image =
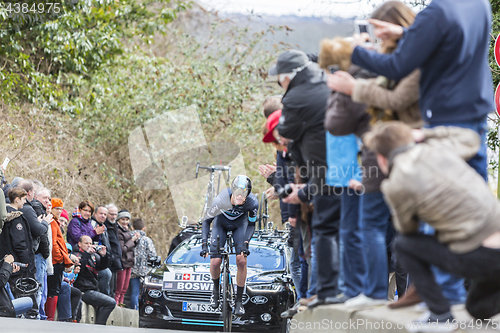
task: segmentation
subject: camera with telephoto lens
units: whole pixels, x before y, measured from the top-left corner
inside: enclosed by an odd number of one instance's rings
[[[28,264],[24,263],[17,262],[13,262],[13,264],[19,266],[19,267],[23,267],[24,268],[28,266]]]
[[[274,187],[276,196],[277,196],[282,199],[286,198],[287,196],[291,194],[293,189],[292,188],[290,184],[286,184],[283,188],[279,185],[275,185]]]

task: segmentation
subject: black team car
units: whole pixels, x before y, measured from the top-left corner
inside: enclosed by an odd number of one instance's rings
[[[162,266],[151,272],[146,278],[139,306],[140,326],[150,328],[193,329],[222,331],[223,325],[220,309],[213,310],[210,305],[210,297],[213,285],[209,271],[209,258],[200,258],[201,244],[201,235],[195,235],[180,244],[167,258]],[[279,315],[296,302],[296,296],[288,265],[291,253],[286,243],[287,233],[275,231],[268,234],[262,231],[255,233],[250,243],[250,254],[247,258],[247,280],[243,298],[245,315],[239,318],[233,316],[232,331],[241,331],[262,332],[271,330],[285,333],[289,331],[290,320],[282,319]],[[235,255],[230,255],[230,263],[234,284],[236,284],[236,272]]]

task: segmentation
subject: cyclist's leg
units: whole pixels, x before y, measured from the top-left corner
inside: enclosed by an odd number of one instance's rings
[[[233,237],[236,251],[237,273],[237,288],[235,308],[234,314],[237,316],[242,316],[245,312],[244,308],[242,304],[242,298],[245,286],[247,271],[247,261],[246,256],[241,253],[245,239],[246,229],[247,229],[248,221],[246,217],[235,223],[235,228],[233,231]]]
[[[245,240],[245,235],[248,223],[247,218],[243,218],[235,223],[235,227],[233,231],[233,237],[235,248],[236,253],[237,253],[236,257],[237,267],[237,287],[244,287],[246,279],[247,271],[247,262],[246,257],[241,253],[243,248],[243,244]]]
[[[213,280],[219,279],[220,275],[220,268],[222,260],[220,254],[212,254],[218,252],[217,245],[217,236],[219,236],[219,246],[222,248],[225,244],[227,236],[227,231],[224,225],[225,219],[223,215],[219,215],[214,219],[212,229],[210,241],[210,253],[212,253],[210,256],[210,272]]]
[[[210,271],[213,282],[213,289],[211,297],[210,302],[212,308],[218,308],[219,304],[220,286],[220,268],[222,261],[220,254],[211,254],[210,265]],[[210,252],[213,253],[218,252],[217,245],[217,236],[219,236],[219,246],[222,247],[225,245],[227,234],[227,232],[223,224],[225,219],[223,215],[219,215],[214,219],[213,223],[211,236],[210,243]]]

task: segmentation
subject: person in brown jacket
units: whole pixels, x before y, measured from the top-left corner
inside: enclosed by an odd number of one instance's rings
[[[65,267],[69,267],[73,266],[74,262],[69,256],[67,247],[61,231],[60,224],[58,220],[61,214],[63,207],[63,201],[58,198],[51,198],[53,220],[50,223],[52,239],[52,262],[55,274],[47,276],[48,293],[47,300],[45,304],[45,312],[48,320],[53,322],[56,309]],[[73,256],[74,261],[78,260]]]
[[[400,82],[393,82],[381,77],[374,79],[361,76],[362,70],[357,66],[350,66],[346,72],[338,71],[328,77],[328,86],[333,92],[328,104],[325,120],[325,127],[333,136],[344,136],[353,134],[362,139],[373,123],[393,119],[404,119],[410,122],[415,126],[421,126],[420,116],[418,108],[418,73],[414,73]],[[390,212],[383,198],[380,188],[380,184],[384,178],[377,165],[375,155],[363,145],[361,149],[362,176],[362,183],[352,181],[350,186],[364,192],[359,201],[360,208],[359,225],[362,235],[362,250],[364,255],[366,276],[361,294],[347,301],[345,306],[352,307],[364,306],[380,303],[387,299],[388,289],[388,277],[387,238],[392,236],[394,232],[390,222]],[[413,23],[415,16],[412,10],[401,2],[389,1],[383,5],[373,13],[372,17],[407,27]],[[393,52],[398,41],[382,39],[381,51],[387,53]],[[356,97],[360,95],[365,99],[359,100],[352,99],[352,86],[347,90],[345,86],[349,84],[358,86],[358,82],[362,84]],[[398,293],[400,297],[406,288],[406,281],[399,281]],[[332,49],[330,53],[340,52],[338,47]]]
[[[500,204],[492,193],[482,177],[465,162],[475,156],[480,147],[480,138],[474,130],[445,126],[422,130],[414,130],[400,122],[388,122],[373,130],[365,139],[368,146],[377,153],[377,159],[380,169],[389,176],[382,184],[381,189],[392,213],[394,226],[401,234],[396,241],[395,246],[398,257],[414,282],[418,293],[431,310],[414,322],[413,328],[431,323],[443,329],[453,330],[453,317],[450,312],[450,305],[436,282],[430,267],[434,265],[444,270],[472,280],[465,307],[475,319],[486,319],[500,313]],[[418,233],[419,220],[424,220],[436,230],[435,236]]]
[[[135,233],[133,235],[129,228],[129,224],[131,219],[131,214],[126,210],[121,210],[117,216],[117,231],[118,239],[120,243],[122,251],[122,260],[123,270],[117,272],[117,284],[115,296],[116,303],[120,306],[124,306],[123,300],[129,285],[132,266],[133,268],[135,262],[134,253],[134,249],[136,245],[136,242],[139,238],[139,234]]]

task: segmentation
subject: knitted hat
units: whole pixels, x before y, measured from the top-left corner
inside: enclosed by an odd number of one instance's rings
[[[57,198],[53,198],[51,199],[52,207],[52,208],[61,207],[63,207],[63,201],[61,199]]]
[[[64,218],[69,221],[69,217],[68,212],[64,209],[63,209],[60,216]]]
[[[127,210],[121,210],[118,214],[116,220],[117,221],[121,219],[121,218],[128,217],[130,219],[131,219],[131,215],[129,211]]]

